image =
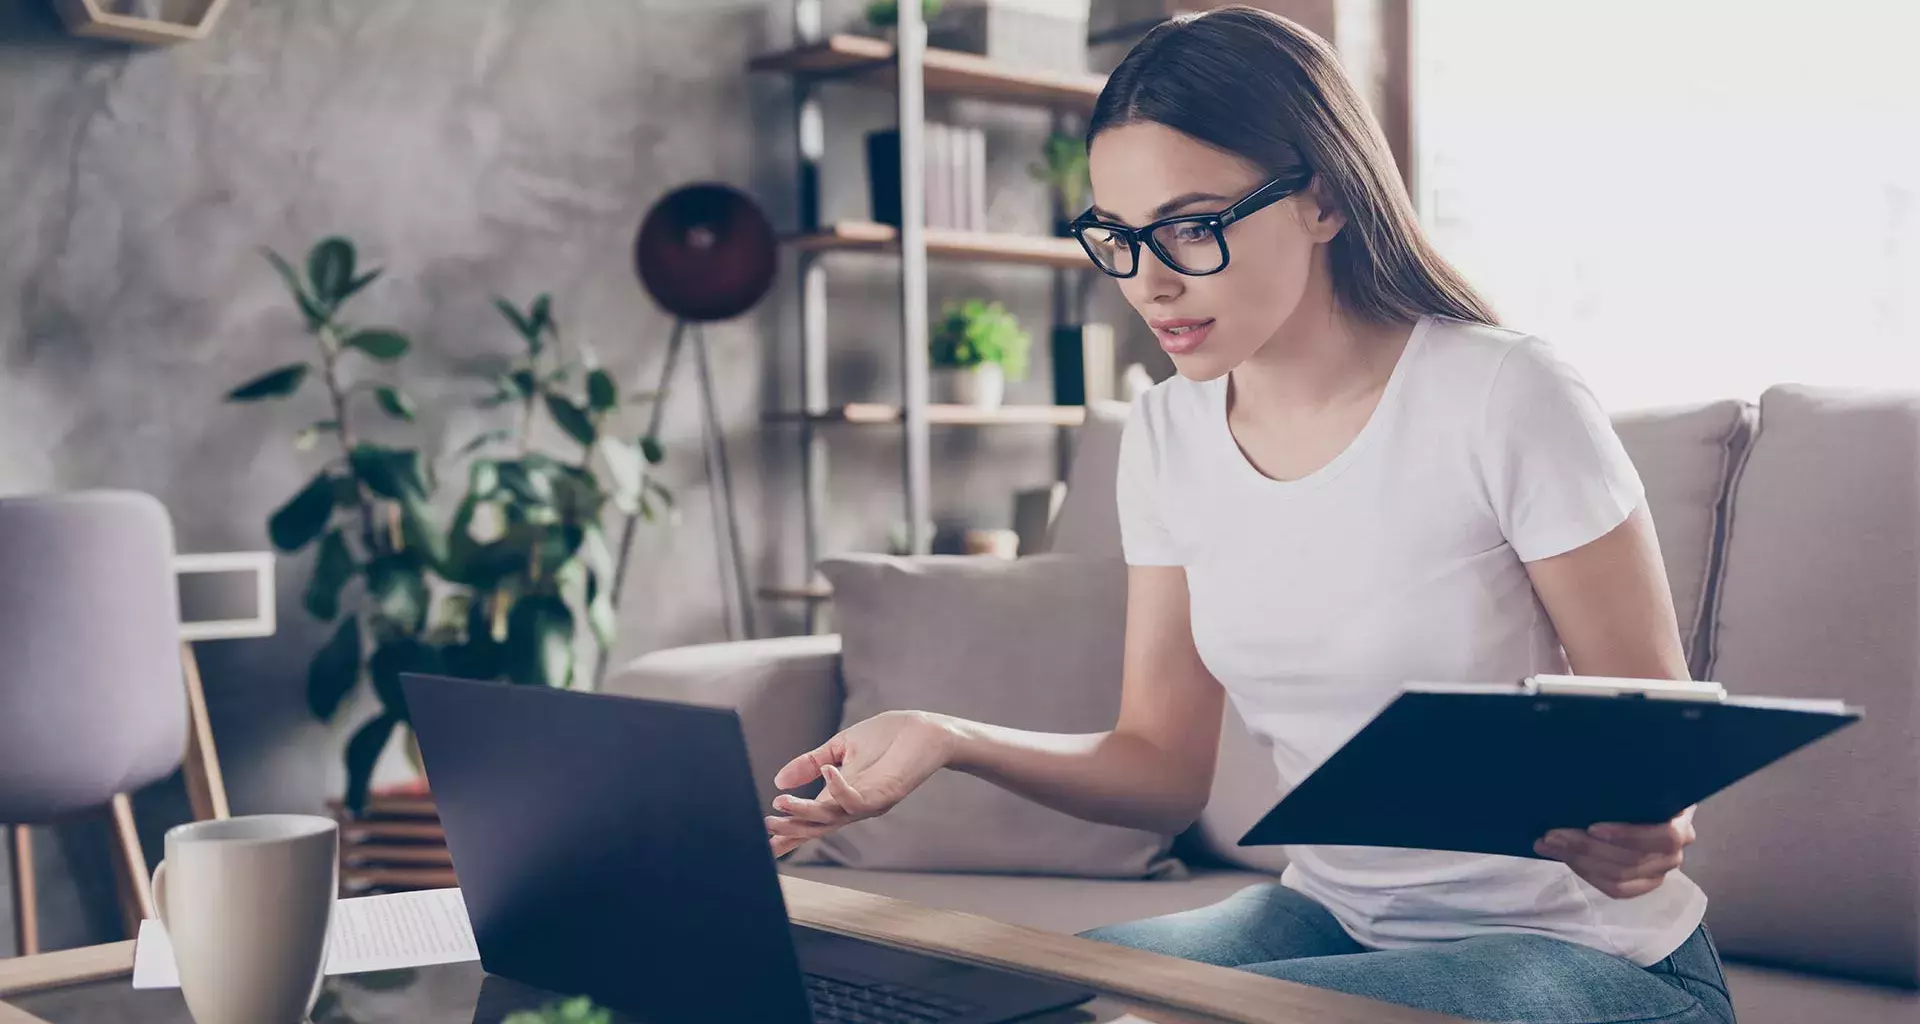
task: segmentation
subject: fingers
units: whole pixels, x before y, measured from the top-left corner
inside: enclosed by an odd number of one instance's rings
[[[1582,860],[1622,868],[1635,868],[1654,861],[1674,856],[1678,850],[1654,851],[1622,846],[1597,839],[1580,832],[1568,830],[1556,830],[1546,835],[1536,847],[1536,851],[1552,858],[1564,861]]]
[[[804,840],[817,838],[837,830],[840,826],[836,824],[826,824],[801,821],[797,819],[774,816],[767,816],[764,821],[769,835]]]
[[[836,736],[825,744],[791,761],[777,773],[774,782],[776,789],[793,789],[807,784],[821,777],[821,768],[825,765],[839,762],[844,754],[844,742],[840,736]]]
[[[805,821],[817,823],[844,823],[851,820],[839,806],[829,799],[806,799],[783,794],[773,801],[773,809],[789,816]]]
[[[773,855],[776,859],[783,857],[804,844],[806,840],[782,836],[770,836],[770,844]]]
[[[1669,854],[1678,852],[1694,841],[1695,835],[1690,815],[1683,815],[1672,822],[1662,825],[1635,825],[1616,823],[1603,823],[1592,826],[1586,834],[1607,844],[1649,854]]]
[[[835,764],[824,764],[821,768],[826,784],[826,796],[847,813],[856,818],[872,813],[874,808],[869,798],[851,785]]]

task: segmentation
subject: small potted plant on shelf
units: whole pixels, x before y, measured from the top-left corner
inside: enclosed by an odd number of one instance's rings
[[[1069,133],[1055,132],[1050,135],[1043,146],[1043,161],[1030,166],[1031,173],[1049,186],[1054,203],[1054,234],[1059,237],[1070,237],[1069,223],[1083,210],[1090,187],[1088,172],[1088,153],[1084,138]]]
[[[869,26],[881,37],[891,41],[896,37],[898,21],[898,0],[873,0],[865,7],[865,18]],[[931,22],[940,12],[943,6],[943,0],[921,0],[923,22]]]
[[[1031,337],[999,301],[973,299],[947,305],[932,332],[930,362],[942,371],[948,385],[947,392],[954,403],[982,409],[998,408],[1003,400],[1006,380],[1024,380]]]

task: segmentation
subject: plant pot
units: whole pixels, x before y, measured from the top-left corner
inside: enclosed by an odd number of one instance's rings
[[[1003,367],[997,363],[987,363],[969,367],[942,370],[942,376],[946,381],[949,400],[954,404],[980,409],[998,409],[1004,400],[1005,378]]]

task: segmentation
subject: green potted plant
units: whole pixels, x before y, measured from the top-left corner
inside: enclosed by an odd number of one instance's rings
[[[1087,148],[1084,139],[1074,134],[1056,132],[1049,135],[1042,148],[1042,161],[1029,167],[1033,176],[1047,184],[1053,201],[1054,234],[1065,238],[1071,234],[1068,225],[1086,206],[1090,189]]]
[[[955,403],[985,409],[998,408],[1003,400],[1006,380],[1024,380],[1031,338],[1001,302],[971,299],[947,305],[931,333],[930,364],[941,371],[947,383],[948,398]]]
[[[413,345],[392,328],[355,326],[343,315],[346,303],[380,275],[378,268],[356,274],[356,248],[345,238],[328,238],[313,247],[302,271],[271,251],[266,252],[304,318],[316,358],[282,366],[232,390],[229,402],[294,399],[314,379],[326,393],[325,413],[295,437],[295,449],[313,453],[326,440],[334,450],[307,484],[269,517],[268,534],[276,549],[289,554],[316,547],[303,599],[305,610],[334,629],[307,669],[307,700],[315,717],[331,721],[363,680],[370,683],[380,711],[358,727],[346,745],[346,808],[356,814],[365,804],[373,765],[407,717],[399,676],[411,670],[561,687],[574,685],[576,636],[590,631],[603,659],[614,638],[614,560],[601,523],[609,509],[650,519],[673,498],[643,467],[661,460],[657,443],[616,436],[611,420],[623,402],[616,386],[587,350],[566,352],[547,295],[536,298],[524,311],[495,299],[525,344],[482,405],[509,410],[513,425],[485,431],[457,450],[432,459],[416,448],[368,442],[362,417],[373,410],[398,423],[413,424],[418,408],[397,386],[370,373],[378,364],[397,364]],[[579,449],[550,455],[533,447],[534,424],[543,416]],[[445,525],[435,510],[442,483],[464,475],[466,485]]]
[[[897,30],[898,20],[898,0],[873,0],[865,7],[865,18],[868,24],[885,38],[891,39]],[[921,0],[923,22],[931,22],[940,12],[943,6],[943,0]]]

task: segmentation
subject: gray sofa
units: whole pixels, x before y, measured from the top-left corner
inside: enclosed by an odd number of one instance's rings
[[[1708,920],[1725,955],[1740,1019],[1747,1024],[1912,1024],[1920,1013],[1920,396],[1778,387],[1753,404],[1731,401],[1619,415],[1615,423],[1644,480],[1696,677],[1716,679],[1741,694],[1842,698],[1865,707],[1867,719],[1706,801],[1697,816],[1702,838],[1689,853],[1687,870],[1711,896]],[[1278,793],[1273,767],[1229,711],[1211,803],[1175,848],[1192,869],[1182,878],[1150,881],[862,871],[830,866],[786,866],[791,874],[1065,933],[1201,905],[1276,874],[1284,864],[1275,850],[1237,849],[1232,843]],[[611,676],[611,691],[739,708],[766,801],[776,768],[830,736],[840,724],[839,639],[817,635],[653,652]],[[1122,408],[1106,407],[1079,430],[1072,476],[1049,542],[1054,551],[1118,557],[1112,478]]]

